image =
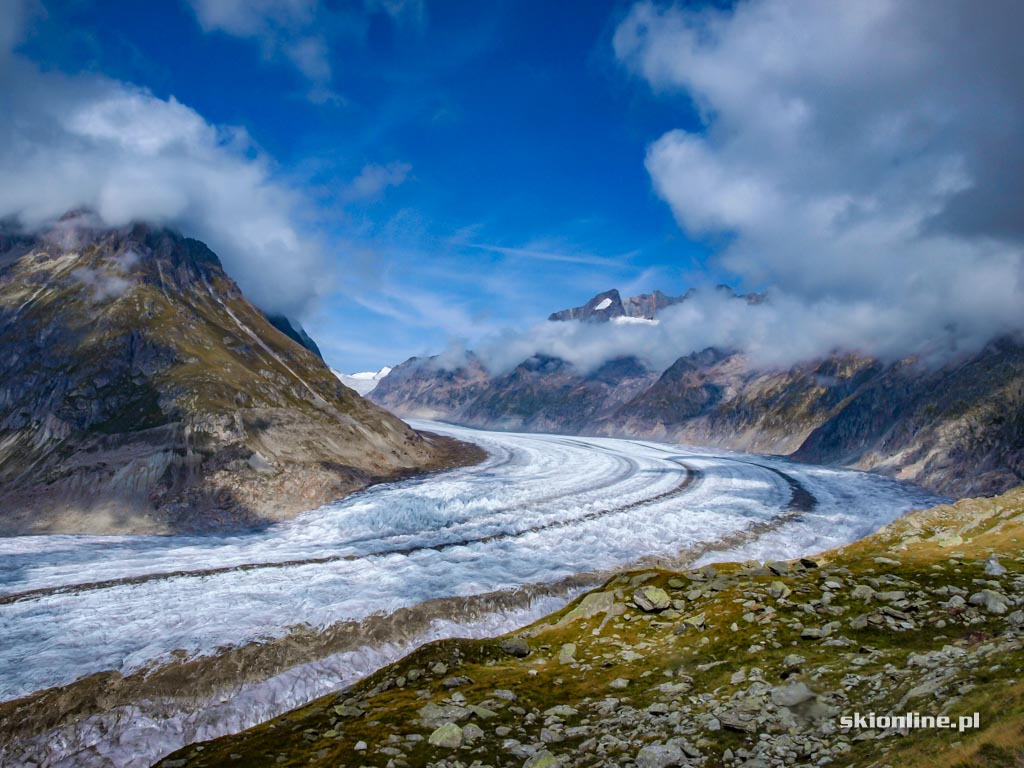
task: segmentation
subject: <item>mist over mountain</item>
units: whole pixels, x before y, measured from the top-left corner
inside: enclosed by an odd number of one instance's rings
[[[710,306],[724,319],[754,312],[776,317],[772,296],[741,295],[722,287],[665,301],[640,323],[630,322],[624,307],[650,307],[649,295],[623,300],[617,291],[602,292],[580,307],[559,311],[528,335],[504,337],[502,344],[425,359],[413,358],[396,367],[371,393],[370,398],[401,415],[444,419],[475,426],[504,429],[641,437],[791,455],[802,460],[875,469],[953,495],[1001,492],[1024,481],[1024,337],[1017,333],[995,337],[978,349],[943,348],[926,357],[880,358],[843,346],[815,359],[799,339],[780,338],[775,354],[744,351],[756,330],[733,325],[710,332],[714,325],[703,321]],[[698,349],[679,356],[678,349]]]

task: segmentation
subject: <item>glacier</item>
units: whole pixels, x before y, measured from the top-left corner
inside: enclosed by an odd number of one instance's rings
[[[435,601],[471,600],[447,617],[435,616],[401,638],[364,640],[352,647],[326,643],[291,668],[268,668],[263,678],[246,678],[207,695],[122,704],[119,712],[97,713],[51,730],[4,735],[0,758],[32,759],[41,765],[144,765],[190,741],[244,728],[356,680],[432,638],[507,632],[559,607],[618,567],[688,566],[726,559],[787,559],[841,545],[862,537],[910,509],[931,506],[944,499],[878,475],[795,463],[782,458],[640,440],[487,432],[427,421],[411,421],[412,426],[480,444],[489,454],[484,463],[440,474],[375,486],[340,501],[259,530],[208,536],[33,536],[0,538],[0,701],[9,701],[110,671],[126,676],[226,654],[226,649],[267,644],[300,635],[327,635],[368,622]]]

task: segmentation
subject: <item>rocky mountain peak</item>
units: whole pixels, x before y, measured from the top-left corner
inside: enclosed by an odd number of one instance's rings
[[[77,531],[101,532],[190,530],[252,524],[289,515],[329,501],[381,477],[433,464],[439,449],[397,419],[343,386],[319,357],[273,327],[262,312],[247,301],[209,247],[166,228],[140,223],[114,229],[98,226],[86,216],[72,216],[38,233],[17,232],[4,238],[0,259],[0,484],[0,529],[12,532]]]
[[[682,296],[672,297],[659,290],[622,299],[618,289],[611,289],[595,295],[585,305],[552,313],[549,317],[548,321],[566,321],[577,320],[587,322],[607,322],[620,318],[653,321],[661,310],[669,306],[680,303],[692,295],[692,289]]]
[[[578,320],[586,322],[606,322],[612,318],[625,316],[626,313],[618,290],[615,288],[599,293],[582,306],[555,312],[548,317],[549,321],[563,321]]]

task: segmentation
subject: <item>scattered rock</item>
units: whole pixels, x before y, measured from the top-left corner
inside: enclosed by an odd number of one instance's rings
[[[500,641],[499,646],[504,652],[518,658],[524,658],[530,655],[532,649],[526,639],[520,636],[505,637]]]
[[[787,585],[781,581],[775,581],[770,586],[768,590],[770,596],[776,600],[783,599],[792,594],[792,590]]]
[[[989,612],[995,614],[1003,614],[1007,612],[1008,608],[1008,599],[1002,594],[991,589],[986,589],[972,595],[968,601],[973,605],[982,606]]]
[[[637,590],[633,595],[633,602],[637,607],[646,612],[659,612],[668,609],[671,605],[671,599],[667,593],[661,588],[653,586],[644,586]]]
[[[984,571],[987,575],[994,576],[1003,576],[1007,571],[1007,569],[999,563],[998,558],[994,553],[987,559]]]
[[[546,750],[540,750],[528,758],[523,764],[523,768],[553,768],[559,764],[558,759],[550,752]]]
[[[448,722],[437,728],[430,736],[428,740],[431,745],[452,749],[458,748],[462,745],[463,737],[463,728],[452,722]]]
[[[687,764],[686,756],[679,747],[671,744],[653,744],[642,747],[637,754],[635,760],[637,768],[670,768]]]
[[[794,682],[787,685],[773,688],[771,692],[771,701],[777,706],[793,708],[816,698],[816,694],[803,682]]]
[[[565,643],[559,651],[558,660],[560,664],[568,664],[575,661],[576,645],[575,643]]]

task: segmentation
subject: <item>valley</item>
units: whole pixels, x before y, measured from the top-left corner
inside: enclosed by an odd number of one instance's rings
[[[80,766],[142,766],[187,743],[244,729],[365,676],[428,640],[457,636],[486,636],[529,624],[625,566],[686,567],[729,557],[768,559],[797,556],[854,541],[909,510],[934,505],[940,498],[877,475],[800,464],[773,457],[644,441],[484,432],[432,422],[412,422],[413,428],[475,443],[490,455],[484,463],[436,475],[376,486],[338,502],[257,531],[204,536],[24,537],[0,539],[0,631],[8,639],[0,653],[2,757],[15,763],[29,754],[46,766],[71,758]]]

